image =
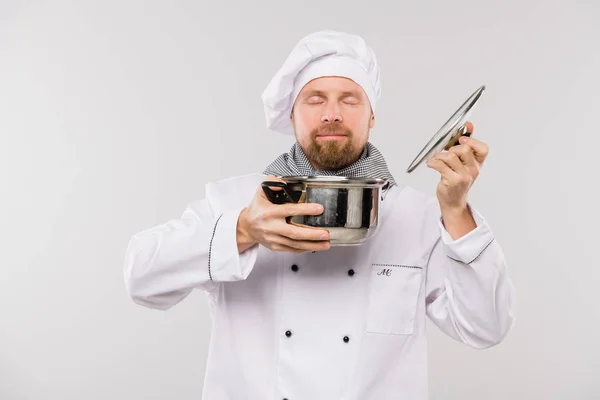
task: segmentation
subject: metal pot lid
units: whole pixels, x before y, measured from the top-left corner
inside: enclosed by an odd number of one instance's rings
[[[474,92],[456,111],[448,120],[429,141],[408,167],[407,172],[410,173],[416,169],[424,160],[429,160],[441,151],[446,150],[453,146],[458,140],[460,136],[464,135],[466,130],[464,124],[467,122],[473,107],[479,99],[485,90],[485,84]]]

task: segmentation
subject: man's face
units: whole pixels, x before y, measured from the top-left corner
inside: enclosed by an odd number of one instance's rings
[[[294,127],[296,139],[312,164],[314,168],[322,170],[338,170],[356,161],[359,157],[368,139],[370,129],[375,125],[370,103],[363,89],[356,83],[349,79],[341,77],[322,77],[313,80],[304,86],[296,100],[292,115],[292,123]]]

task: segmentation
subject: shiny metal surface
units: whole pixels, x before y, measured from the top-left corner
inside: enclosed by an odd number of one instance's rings
[[[341,184],[345,187],[379,187],[386,183],[386,180],[374,178],[355,178],[340,176],[286,176],[282,177],[289,185],[296,183],[307,184],[314,186],[327,186]]]
[[[413,172],[422,162],[430,160],[434,156],[442,151],[447,150],[451,147],[457,144],[459,138],[467,132],[464,125],[467,121],[474,107],[486,89],[485,84],[476,90],[454,113],[427,143],[411,163],[407,169],[407,173]]]
[[[379,224],[379,212],[383,190],[388,181],[381,179],[372,179],[337,177],[322,177],[282,177],[286,185],[274,185],[285,189],[275,193],[281,196],[281,192],[287,192],[285,199],[280,196],[276,198],[272,197],[273,192],[265,191],[272,202],[279,203],[287,202],[310,203],[317,203],[323,205],[325,211],[319,216],[295,216],[291,218],[291,222],[308,226],[327,229],[330,233],[330,241],[332,246],[341,246],[360,245],[376,234]],[[264,182],[263,187],[271,185],[275,182]]]

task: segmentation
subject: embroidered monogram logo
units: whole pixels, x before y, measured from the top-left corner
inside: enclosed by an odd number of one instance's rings
[[[421,269],[424,267],[418,266],[405,265],[393,264],[371,264],[375,267],[381,267],[381,271],[380,269],[376,274],[379,276],[391,277],[393,272],[394,267],[395,268],[406,268],[417,269]]]

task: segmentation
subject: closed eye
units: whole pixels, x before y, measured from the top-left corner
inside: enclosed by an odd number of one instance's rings
[[[325,101],[324,100],[321,96],[311,96],[311,97],[307,99],[307,103],[312,104],[321,104]]]

